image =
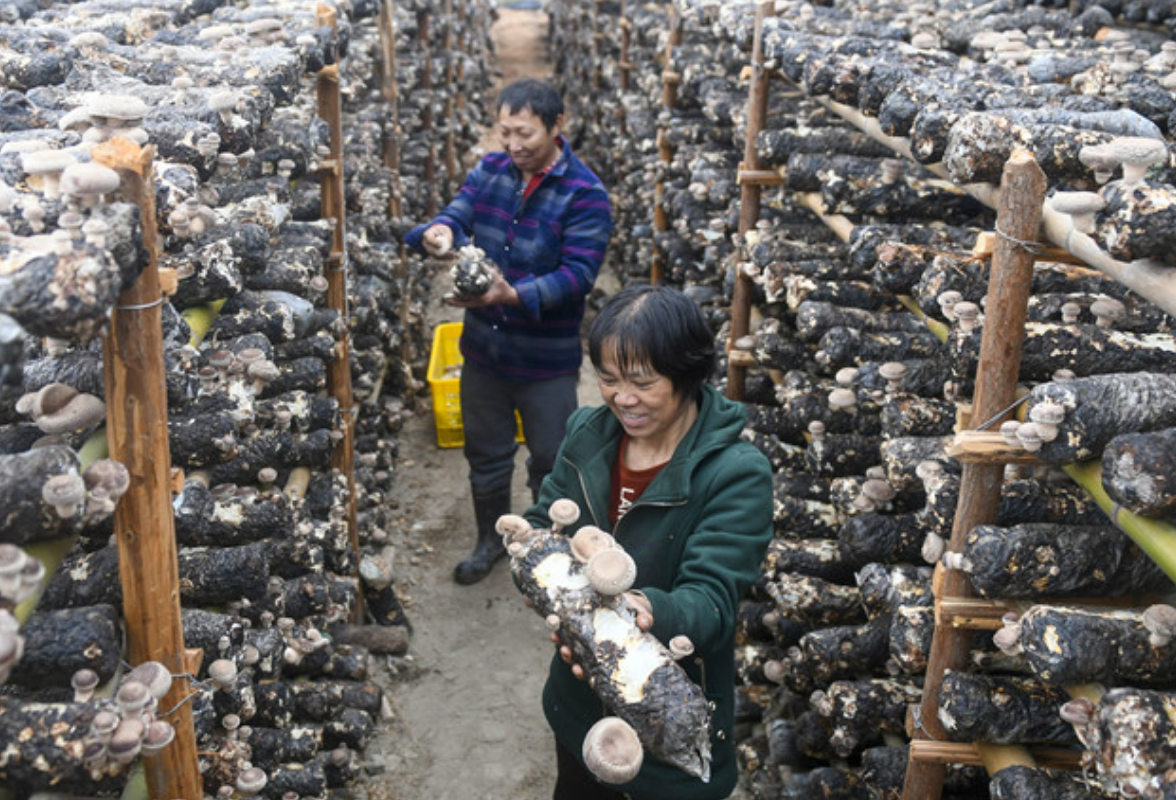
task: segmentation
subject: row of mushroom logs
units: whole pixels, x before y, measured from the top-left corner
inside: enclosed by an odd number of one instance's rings
[[[956,414],[949,400],[966,399],[971,390],[968,364],[975,361],[976,334],[982,315],[982,284],[972,284],[969,252],[978,232],[943,227],[876,225],[878,209],[843,193],[844,182],[837,182],[837,166],[828,161],[822,184],[828,187],[826,206],[856,218],[871,207],[871,217],[855,228],[847,248],[804,228],[803,215],[774,204],[784,198],[770,198],[763,215],[779,230],[787,245],[764,241],[760,249],[771,253],[755,260],[762,272],[760,302],[768,302],[752,350],[763,365],[788,371],[778,389],[759,376],[753,381],[753,394],[767,408],[753,416],[754,436],[790,475],[780,475],[781,531],[817,535],[837,543],[833,546],[811,547],[824,554],[823,560],[795,554],[794,548],[809,553],[809,544],[776,545],[789,554],[781,572],[801,572],[770,591],[777,598],[789,600],[777,604],[764,585],[759,616],[748,610],[754,620],[766,614],[780,630],[767,636],[772,645],[766,650],[759,642],[748,647],[746,673],[758,679],[748,688],[748,720],[770,720],[775,733],[789,738],[770,741],[774,756],[784,759],[797,758],[797,749],[787,741],[803,741],[804,752],[788,766],[794,773],[813,773],[807,780],[796,776],[794,784],[828,779],[828,773],[813,772],[820,759],[837,759],[827,746],[816,746],[810,736],[821,730],[823,741],[832,737],[856,762],[864,742],[877,741],[877,731],[894,731],[901,738],[901,721],[891,729],[876,715],[854,745],[856,725],[840,717],[837,708],[864,707],[813,698],[815,718],[805,714],[803,700],[814,685],[830,687],[830,681],[844,675],[847,679],[862,674],[862,664],[891,664],[900,674],[918,674],[918,665],[910,673],[901,672],[926,658],[930,609],[912,601],[901,602],[903,620],[922,620],[921,634],[905,641],[923,642],[913,649],[898,645],[904,639],[890,639],[897,646],[861,652],[866,659],[849,666],[835,655],[836,648],[821,651],[816,635],[804,640],[813,654],[803,672],[801,655],[769,659],[765,652],[783,654],[801,634],[817,633],[825,623],[815,620],[834,619],[838,593],[830,586],[806,579],[840,571],[835,581],[854,582],[850,579],[856,568],[858,580],[874,558],[880,559],[880,574],[901,573],[905,582],[921,574],[915,585],[925,585],[929,572],[913,572],[909,577],[899,569],[902,564],[923,564],[923,545],[934,560],[950,519],[958,467],[942,453]],[[1064,264],[1043,271],[1037,292],[1076,295],[1064,299],[1041,295],[1033,312],[1056,327],[1040,336],[1040,353],[1049,353],[1049,342],[1058,340],[1057,319],[1065,326],[1077,326],[1081,341],[1121,340],[1121,331],[1168,331],[1167,319],[1127,295],[1113,282]],[[1002,514],[1009,523],[1044,519],[1104,526],[1103,540],[1116,533],[1106,529],[1100,510],[1082,494],[1054,480],[1043,482],[1022,469],[1009,473],[1018,477],[1009,484]],[[927,328],[892,302],[871,308],[831,307],[849,302],[847,280],[864,278],[890,294],[921,293],[920,305],[932,312],[935,326],[955,325],[949,358],[948,346],[934,344]],[[799,686],[801,702],[791,706],[777,694],[775,704],[765,704],[758,683],[770,686],[760,670],[765,664],[778,681],[783,673],[793,693]],[[810,105],[805,113],[823,127],[807,129],[810,135],[829,129],[835,137],[857,146],[860,134],[836,126],[828,112]],[[1127,345],[1103,359],[1072,365],[1079,374],[1103,368],[1130,349],[1138,352],[1147,339],[1127,336]],[[864,697],[867,686],[843,686],[835,679],[837,692],[822,689],[824,698]],[[855,631],[859,639],[830,629],[828,641],[860,641],[863,649],[871,639],[862,638],[860,629],[847,624],[841,632]],[[1034,367],[1035,380],[1047,380],[1060,366],[1043,359]],[[714,279],[714,272],[686,276],[686,287],[698,295],[701,288],[694,286]],[[802,598],[820,598],[820,614],[812,606],[799,605],[791,584],[804,585]],[[707,161],[696,161],[695,175],[703,164],[721,164],[722,145],[707,148]],[[1117,546],[1124,554],[1124,566],[1148,562],[1129,546]],[[1002,659],[991,643],[975,654],[988,665]],[[828,565],[828,552],[850,556],[850,567]],[[721,65],[714,42],[699,48],[710,55],[709,65]],[[711,227],[705,214],[687,227],[709,233]],[[706,85],[715,102],[724,93],[717,78]],[[878,417],[882,406],[890,406],[881,418],[889,434],[877,439]],[[804,173],[791,161],[784,172],[787,181]],[[802,620],[790,619],[782,608],[805,608]],[[889,151],[876,145],[861,144],[880,160]],[[1143,348],[1144,356],[1162,362],[1161,348]],[[869,707],[888,708],[901,720],[903,704]],[[856,478],[881,463],[881,471],[866,480]],[[1146,572],[1152,582],[1163,582],[1153,566]],[[822,480],[807,479],[804,473],[825,471]],[[1067,345],[1065,353],[1082,352],[1082,345]],[[1076,589],[1078,592],[1102,592],[1097,585]],[[714,178],[700,180],[698,197]],[[876,620],[874,629],[889,629],[885,619]],[[885,479],[888,486],[866,485],[866,481]],[[805,364],[810,378],[803,378],[796,365]],[[889,395],[913,395],[891,404]],[[849,265],[860,264],[857,274],[849,276]],[[957,316],[949,310],[962,300]],[[751,626],[759,634],[767,634],[762,626]],[[973,218],[988,227],[982,214]],[[1073,569],[1060,567],[1062,573],[1073,575]],[[688,274],[671,272],[671,280]],[[1113,333],[1103,337],[1095,327]],[[775,571],[763,580],[775,582]],[[804,271],[784,281],[791,271]],[[731,216],[724,216],[728,232]],[[806,678],[813,670],[820,678]],[[895,281],[908,280],[900,289]]]
[[[67,406],[97,407],[104,388],[102,354],[94,346],[116,297],[132,283],[146,258],[136,228],[138,210],[126,203],[97,202],[111,187],[80,188],[74,176],[93,165],[90,153],[112,136],[156,147],[155,196],[163,266],[175,269],[179,284],[163,305],[172,462],[189,476],[175,502],[186,645],[205,651],[192,704],[200,746],[218,754],[204,762],[206,791],[257,791],[259,771],[267,780],[266,794],[315,796],[356,778],[360,749],[380,711],[379,691],[367,679],[367,650],[344,642],[345,622],[360,586],[345,578],[355,566],[338,512],[340,487],[327,466],[340,410],[320,389],[339,334],[339,314],[321,306],[333,223],[319,219],[320,191],[314,173],[325,152],[324,124],[301,101],[305,75],[341,53],[311,15],[266,7],[277,16],[246,20],[237,9],[219,9],[216,18],[161,15],[152,41],[77,34],[71,46],[87,50],[69,93],[45,75],[25,83],[39,89],[28,108],[48,118],[48,127],[5,130],[0,166],[4,182],[5,258],[22,269],[5,271],[2,308],[24,329],[20,360],[5,365],[3,446],[13,476],[71,472],[92,483],[77,454],[99,421],[93,418],[49,435],[46,430]],[[36,610],[17,633],[5,627],[5,652],[23,649],[5,687],[10,720],[34,697],[69,703],[62,687],[84,666],[106,686],[116,674],[121,646],[117,552],[108,544],[113,493],[91,484],[82,509],[68,492],[40,501],[12,530],[39,536],[77,535],[66,566],[52,577]],[[373,497],[387,489],[391,453],[378,425],[371,428],[373,453],[360,461]],[[386,568],[368,571],[387,622],[405,622]],[[38,789],[49,777],[24,761],[4,767],[7,785]],[[22,48],[86,7],[77,5],[40,11],[53,22],[26,28]],[[386,204],[373,203],[354,231],[390,234]],[[152,73],[164,41],[187,74]],[[392,291],[371,280],[355,305],[366,312]],[[43,150],[79,162],[54,169],[37,163]],[[104,774],[116,784],[126,773],[107,763]],[[125,66],[117,77],[101,71],[112,60]],[[230,39],[250,38],[254,46],[238,52]],[[28,448],[47,434],[63,444]],[[257,70],[233,69],[236,52]],[[374,263],[368,247],[351,264]],[[226,301],[210,324],[203,311]],[[58,459],[37,473],[34,460]],[[86,794],[93,787],[79,779],[75,790]],[[380,169],[356,170],[367,180]],[[76,243],[67,261],[66,240]]]

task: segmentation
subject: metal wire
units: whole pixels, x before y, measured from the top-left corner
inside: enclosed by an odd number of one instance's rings
[[[1026,402],[1031,395],[1027,394],[1018,399],[1008,406],[1000,411],[990,419],[982,424],[976,427],[975,430],[980,431],[987,429],[1009,412]]]
[[[995,232],[1002,238],[1019,246],[1026,251],[1032,254],[1039,254],[1044,252],[1044,248],[1039,242],[1022,240],[1011,236],[1006,233],[1000,228],[999,224],[994,224]]]

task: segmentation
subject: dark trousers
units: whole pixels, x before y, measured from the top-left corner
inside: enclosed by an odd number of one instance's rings
[[[460,385],[460,397],[464,438],[464,453],[468,463],[472,495],[481,498],[510,487],[517,447],[515,411],[519,413],[529,455],[527,461],[528,485],[535,496],[544,477],[552,470],[558,449],[564,436],[567,420],[578,404],[576,390],[578,374],[568,374],[545,380],[524,382],[504,380],[468,364],[463,367]]]
[[[601,784],[593,776],[573,754],[567,751],[557,740],[556,744],[557,764],[557,774],[556,785],[552,796],[553,800],[628,800],[628,796]]]

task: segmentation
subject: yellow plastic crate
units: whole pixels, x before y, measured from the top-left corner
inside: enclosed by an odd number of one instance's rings
[[[458,371],[464,360],[458,347],[463,325],[460,321],[438,325],[434,332],[426,379],[430,386],[438,447],[453,448],[465,445],[460,400],[460,377],[447,377],[447,373],[452,374]],[[516,412],[517,435],[516,440],[520,443],[524,441],[521,420]]]

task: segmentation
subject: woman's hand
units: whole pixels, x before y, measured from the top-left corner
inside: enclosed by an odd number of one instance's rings
[[[447,254],[452,250],[453,242],[453,232],[447,225],[439,223],[432,226],[426,230],[422,238],[422,245],[427,253],[435,257],[441,257]]]

